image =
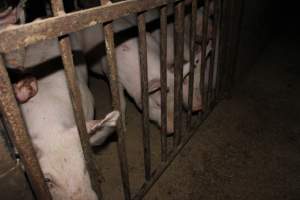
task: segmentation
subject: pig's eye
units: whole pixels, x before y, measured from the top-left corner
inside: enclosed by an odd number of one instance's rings
[[[200,64],[199,63],[199,59],[196,59],[195,62],[196,65]]]

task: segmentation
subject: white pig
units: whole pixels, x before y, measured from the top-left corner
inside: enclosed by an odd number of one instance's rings
[[[60,62],[55,62],[55,56],[51,61],[47,60],[40,60],[48,50],[50,55],[59,55],[58,41],[54,39],[39,43],[28,47],[26,53],[26,67],[30,67],[32,63],[38,64],[33,69],[40,67],[45,74],[38,78],[39,92],[28,101],[21,105],[22,112],[43,173],[45,177],[51,194],[55,200],[70,199],[78,200],[81,199],[94,200],[98,198],[92,188],[89,175],[85,165],[83,153],[71,103],[65,75]],[[90,143],[93,145],[100,145],[105,139],[112,132],[118,118],[120,112],[116,111],[109,114],[102,120],[93,120],[94,114],[94,103],[92,95],[87,85],[87,71],[85,63],[74,55],[77,75],[77,82],[80,90],[83,109],[87,127],[89,133],[94,132],[96,128],[100,130],[90,137]],[[51,67],[57,68],[59,64],[59,69],[51,71]],[[38,63],[38,61],[45,61],[42,63]],[[58,56],[57,60],[61,60]]]
[[[120,87],[120,92],[122,109],[122,113],[125,119],[125,112],[126,104],[124,93],[124,89],[133,98],[137,106],[140,108],[142,107],[141,96],[140,67],[139,63],[138,42],[138,38],[135,36],[129,38],[117,45],[115,49]],[[159,46],[148,33],[146,33],[147,47],[148,74],[149,96],[149,115],[150,119],[160,126],[161,124],[160,88],[160,69]],[[92,71],[102,74],[108,75],[107,63],[106,62],[106,57],[99,58],[104,50],[102,30],[102,26],[97,26],[85,29],[81,35],[81,41],[84,47],[86,53],[87,52],[99,45],[102,49],[94,52],[99,52],[96,56],[98,55],[98,60],[92,64]],[[172,95],[170,95],[168,106],[168,122],[167,129],[169,133],[173,133],[173,103]],[[114,21],[113,26],[116,31],[126,30],[127,28],[133,26],[125,19],[121,19]],[[173,87],[174,78],[174,74],[169,71],[167,71],[168,86]],[[184,67],[184,76],[189,72],[189,62]],[[173,92],[173,89],[168,90]]]

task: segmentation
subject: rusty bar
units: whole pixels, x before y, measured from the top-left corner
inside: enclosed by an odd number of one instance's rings
[[[191,20],[190,33],[190,50],[189,48],[190,54],[190,66],[189,81],[188,106],[187,123],[187,127],[189,131],[191,127],[192,109],[193,102],[194,82],[194,65],[196,46],[195,44],[196,40],[196,32],[197,12],[197,0],[192,0]]]
[[[118,70],[116,60],[115,50],[114,43],[114,35],[112,26],[112,22],[108,22],[103,24],[104,33],[106,50],[106,55],[107,61],[109,68],[109,77],[110,85],[112,96],[112,106],[114,110],[121,110],[119,87],[118,74]],[[122,114],[120,116],[121,119],[118,122],[117,130],[118,138],[117,148],[118,150],[118,154],[122,179],[124,198],[127,200],[131,199],[130,187],[128,167],[128,163],[125,142],[125,127],[123,127],[124,123],[119,123],[124,121]],[[111,2],[106,0],[101,0],[101,4],[104,5]]]
[[[223,65],[222,81],[221,85],[223,94],[223,98],[225,98],[229,97],[229,91],[228,84],[230,80],[230,72],[232,67],[230,64],[231,59],[232,55],[232,39],[234,22],[233,15],[233,2],[229,0],[223,3],[228,5],[226,5],[228,9],[226,10],[228,18],[227,19],[226,30],[224,30],[225,34],[227,34],[226,38],[226,42],[227,50],[225,56],[224,67]]]
[[[239,38],[241,23],[241,17],[242,13],[243,3],[242,1],[238,1],[238,2],[233,1],[231,2],[233,5],[231,17],[233,22],[232,25],[232,29],[231,39],[230,39],[232,43],[231,49],[231,54],[229,64],[230,68],[229,75],[229,80],[227,84],[227,90],[229,94],[229,96],[231,96],[233,84],[234,84],[237,57],[238,52],[239,42],[240,36]]]
[[[0,55],[0,110],[4,117],[6,125],[10,131],[7,131],[11,134],[10,136],[18,151],[21,159],[24,166],[32,187],[37,198],[38,199],[52,199],[47,187],[37,158],[31,142],[30,137],[27,130],[20,110],[17,104],[9,78],[6,70],[4,64],[2,55]]]
[[[90,27],[99,23],[107,22],[130,14],[140,12],[161,6],[174,1],[172,0],[129,0],[115,3],[111,5],[107,5],[88,9],[80,11],[70,13],[60,16],[52,17],[47,19],[35,21],[24,25],[15,26],[11,26],[6,29],[0,30],[0,52],[6,53],[19,48],[44,40],[53,38],[81,30],[85,28]]]
[[[77,79],[76,72],[74,64],[70,41],[68,36],[64,36],[59,38],[59,44],[63,63],[70,96],[76,123],[82,147],[85,160],[91,180],[93,188],[97,194],[99,199],[102,199],[102,194],[99,181],[100,176],[99,176],[97,168],[94,162],[92,150],[89,144],[89,140],[87,132],[84,114],[82,106],[80,90],[77,84]],[[65,13],[64,12],[63,4],[61,0],[51,0],[52,9],[55,16]]]
[[[205,72],[207,67],[206,65],[206,61],[205,56],[206,58],[207,40],[208,24],[209,6],[209,0],[205,0],[204,3],[203,23],[202,31],[202,38],[201,51],[201,55],[200,80],[200,90],[202,101],[201,101],[202,103],[204,112],[206,112],[207,108],[207,91],[205,85]]]
[[[223,84],[224,86],[224,80],[226,76],[226,65],[229,51],[228,51],[230,43],[229,39],[228,41],[229,34],[230,28],[229,30],[230,23],[230,19],[229,12],[228,12],[230,8],[228,1],[222,1],[221,8],[221,13],[220,34],[220,48],[219,48],[221,53],[219,57],[217,79],[216,95],[218,99],[220,99],[224,98],[224,89]]]
[[[181,137],[182,131],[182,92],[183,70],[183,54],[184,48],[183,50],[184,42],[184,2],[182,1],[176,4],[174,10],[175,8],[175,15],[174,38],[174,50],[175,60],[174,65],[175,63],[174,76],[175,83],[174,86],[174,146],[176,146],[180,144]]]
[[[217,43],[216,44],[217,38],[218,22],[219,16],[218,18],[219,12],[219,0],[213,0],[214,4],[214,22],[212,32],[212,48],[210,56],[210,60],[208,84],[208,94],[207,99],[210,109],[211,101],[214,101],[213,94],[213,89],[214,91],[213,84],[213,78],[215,71],[215,59]]]
[[[148,76],[147,55],[146,33],[146,31],[145,18],[144,13],[139,13],[137,16],[138,27],[139,35],[139,49],[140,67],[140,71],[142,91],[142,104],[143,116],[142,114],[143,122],[143,136],[144,158],[145,174],[145,178],[148,182],[151,176],[151,151],[150,146],[149,125],[149,105],[148,84]]]
[[[216,0],[214,1],[214,27],[213,28],[214,30],[213,31],[215,31],[215,37],[214,37],[216,42],[221,40],[218,40],[218,38],[217,37],[220,37],[220,22],[221,22],[221,0]],[[216,75],[215,75],[216,77],[215,77],[214,83],[213,83],[214,85],[213,85],[214,88],[212,89],[212,97],[211,97],[215,103],[217,101],[217,96],[216,97],[217,85],[218,85],[217,82],[219,82],[217,81],[218,80],[218,71],[219,71],[218,66],[219,66],[219,58],[220,53],[218,53],[218,55],[219,57],[217,57],[217,63],[216,64],[214,63],[214,65],[213,66],[215,69],[214,69],[215,71],[214,72]],[[212,46],[214,47],[215,49],[214,49],[214,58],[217,52],[216,52],[217,45],[219,45],[219,47],[218,47],[218,52],[220,52],[220,41],[219,44],[215,43],[215,45]],[[216,61],[216,59],[215,58],[213,59],[214,62]]]
[[[161,161],[166,161],[167,159],[167,150],[168,152],[167,143],[167,6],[164,6],[160,8],[160,62],[161,84]]]

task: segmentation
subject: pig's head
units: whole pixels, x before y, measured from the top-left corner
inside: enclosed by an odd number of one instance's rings
[[[161,82],[160,78],[156,78],[158,79],[154,79],[149,82],[149,115],[151,120],[157,123],[160,128],[161,126]],[[167,69],[167,100],[166,98],[167,106],[167,133],[171,135],[174,131],[174,77],[174,64],[172,68],[172,66],[168,66]],[[183,66],[183,77],[187,76],[190,70],[190,63],[186,62]]]
[[[196,49],[194,64],[194,75],[193,92],[192,111],[195,112],[199,112],[201,109],[202,111],[202,99],[200,91],[200,77],[201,61],[202,51],[201,46],[197,46],[199,47]],[[188,109],[188,103],[189,85],[189,81],[190,75],[188,72],[187,74],[184,78],[183,83],[183,103],[185,108]],[[206,60],[208,56],[212,49],[212,46],[210,41],[206,49]]]
[[[56,141],[51,144],[51,148],[43,148],[44,151],[38,151],[38,155],[42,171],[43,171],[46,181],[53,199],[58,200],[72,199],[73,200],[80,200],[84,199],[89,200],[94,200],[98,199],[95,192],[92,188],[90,179],[84,160],[83,152],[81,146],[77,127],[73,127],[60,134],[49,135],[49,140],[44,142],[51,143],[51,140]],[[114,127],[116,126],[119,115],[119,111],[113,111],[102,120],[94,120],[86,123],[87,129],[89,134],[92,134],[90,141],[91,145],[101,145],[108,135],[114,131]],[[49,146],[49,144],[40,144],[42,145]]]

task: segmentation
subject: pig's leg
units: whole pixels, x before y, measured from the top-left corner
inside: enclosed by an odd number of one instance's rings
[[[36,78],[30,76],[21,80],[13,85],[16,97],[19,103],[24,103],[28,101],[31,98],[36,95],[38,91],[38,87]]]

